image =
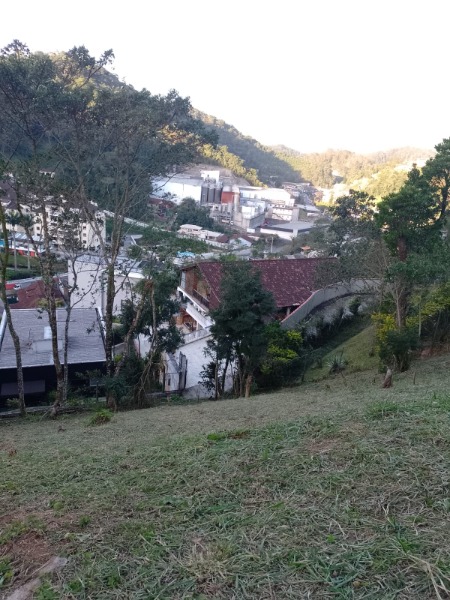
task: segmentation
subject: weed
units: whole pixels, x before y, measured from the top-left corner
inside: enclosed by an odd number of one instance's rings
[[[79,526],[83,528],[88,526],[91,522],[91,517],[87,515],[82,515],[79,519]]]
[[[3,586],[7,585],[12,578],[14,572],[9,558],[7,556],[0,558],[0,590]]]
[[[346,369],[348,362],[344,357],[342,353],[334,355],[327,363],[327,365],[330,374],[334,374],[341,373]]]
[[[384,400],[375,403],[368,408],[367,412],[368,418],[373,420],[382,419],[388,416],[398,413],[401,409],[399,405],[392,401]]]
[[[60,596],[56,593],[52,587],[48,582],[43,582],[39,587],[36,592],[35,596],[36,600],[59,600]]]
[[[113,417],[113,413],[109,410],[104,408],[101,408],[94,413],[91,417],[89,421],[89,425],[94,426],[105,424],[111,421]]]

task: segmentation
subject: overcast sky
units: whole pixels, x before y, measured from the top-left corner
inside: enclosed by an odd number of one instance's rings
[[[110,47],[115,52],[114,73],[137,88],[145,87],[154,93],[165,93],[172,88],[189,97],[195,107],[235,125],[240,130],[266,144],[283,144],[304,152],[338,148],[366,152],[408,145],[430,148],[450,135],[450,101],[448,24],[450,19],[450,3],[446,0],[231,0],[222,3],[212,0],[130,0],[123,2],[96,0],[79,0],[75,3],[58,0],[23,0],[3,6],[0,46],[4,46],[15,38],[27,44],[32,51],[67,50],[75,45],[84,45],[96,56]]]

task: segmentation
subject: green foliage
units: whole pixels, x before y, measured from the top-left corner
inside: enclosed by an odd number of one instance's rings
[[[343,182],[354,188],[362,178],[369,178],[369,185],[363,189],[370,194],[378,197],[383,189],[389,192],[397,191],[401,174],[397,171],[393,171],[395,166],[425,156],[430,156],[429,151],[413,148],[405,148],[365,155],[359,154],[345,150],[328,150],[322,153],[313,153],[305,154],[279,145],[273,148],[279,158],[286,161],[303,179],[318,187],[329,188],[335,183]]]
[[[303,340],[301,332],[297,330],[286,330],[282,329],[279,322],[273,322],[266,326],[265,334],[267,341],[267,347],[266,354],[262,362],[256,375],[256,381],[259,388],[268,388],[272,389],[286,385],[298,380],[305,370],[305,354],[307,351],[303,346]]]
[[[257,185],[261,182],[272,185],[277,185],[284,181],[291,181],[296,182],[300,181],[299,175],[284,159],[279,157],[273,150],[261,144],[249,136],[245,136],[234,127],[217,118],[194,110],[194,116],[200,119],[217,134],[219,147],[216,152],[208,146],[203,149],[203,155],[225,167],[233,170],[237,175],[246,179],[253,185]]]
[[[10,582],[13,576],[14,572],[10,559],[6,556],[2,556],[0,559],[0,590]]]
[[[173,232],[165,231],[161,229],[153,227],[148,227],[142,233],[143,237],[140,241],[141,244],[154,250],[163,258],[176,256],[177,252],[189,251],[197,254],[206,253],[210,248],[205,241],[179,237]]]
[[[111,421],[113,417],[113,413],[107,409],[103,408],[98,410],[93,414],[89,420],[89,425],[94,426],[105,424]]]
[[[249,384],[255,370],[263,359],[267,346],[267,341],[265,333],[265,320],[275,312],[275,304],[271,293],[266,291],[262,286],[259,272],[252,267],[251,263],[237,261],[232,263],[222,263],[221,298],[221,305],[211,313],[215,323],[211,326],[211,332],[217,344],[217,352],[220,359],[230,360],[237,359],[237,373],[236,390],[239,395],[243,395],[245,386]]]
[[[336,201],[333,207],[329,209],[333,219],[330,229],[330,234],[335,236],[335,241],[332,247],[339,255],[350,252],[354,237],[358,239],[363,238],[365,244],[378,237],[378,229],[374,221],[375,209],[375,199],[364,192],[350,190],[348,195],[339,197]]]
[[[327,362],[327,366],[330,374],[337,374],[341,373],[347,368],[348,362],[344,356],[342,351],[340,354],[336,354]]]
[[[209,215],[209,209],[199,206],[195,200],[191,198],[185,198],[176,209],[176,218],[174,224],[175,229],[178,229],[181,225],[186,224],[196,225],[208,230],[216,230],[216,225],[213,219]]]
[[[262,185],[262,183],[258,178],[258,173],[256,169],[252,168],[245,168],[243,159],[229,151],[226,145],[220,145],[216,147],[209,144],[203,147],[201,151],[202,156],[208,161],[221,166],[232,171],[234,175],[241,177],[248,181],[251,185],[258,186]]]
[[[424,176],[415,168],[409,172],[407,180],[399,192],[388,196],[378,205],[377,224],[383,231],[385,240],[391,252],[404,262],[411,252],[424,252],[435,244],[439,238],[440,232],[438,220],[439,212],[439,204],[435,191]]]
[[[53,588],[49,582],[45,581],[46,582],[42,583],[36,591],[36,595],[35,596],[36,600],[59,600],[59,595]]]
[[[418,344],[418,338],[417,329],[408,323],[408,327],[398,328],[395,318],[392,314],[386,313],[374,313],[371,318],[375,325],[376,337],[376,344],[379,358],[383,367],[388,366],[399,371],[404,371],[408,369],[412,358],[412,350],[416,348]]]
[[[365,192],[378,199],[378,200],[390,194],[398,192],[407,179],[407,171],[397,169],[393,166],[387,166],[376,173],[372,175],[367,185],[363,188]]]

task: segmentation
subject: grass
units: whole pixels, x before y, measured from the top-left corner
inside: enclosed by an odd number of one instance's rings
[[[373,326],[369,326],[349,339],[345,340],[322,357],[321,366],[313,368],[307,373],[307,379],[311,381],[316,381],[324,378],[328,376],[330,371],[329,363],[337,356],[347,361],[345,373],[353,373],[361,371],[376,370],[379,362],[378,356],[374,350],[375,341],[374,336],[375,334]]]
[[[0,581],[6,595],[54,553],[70,557],[64,571],[44,581],[36,597],[66,599],[242,599],[355,598],[412,599],[447,598],[450,587],[450,492],[449,485],[450,433],[449,356],[418,363],[411,372],[395,377],[393,389],[381,390],[379,375],[360,373],[255,398],[166,407],[118,414],[100,427],[90,427],[87,415],[65,416],[57,422],[34,419],[0,423]]]

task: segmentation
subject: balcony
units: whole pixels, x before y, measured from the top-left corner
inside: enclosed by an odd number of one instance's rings
[[[212,325],[213,322],[211,318],[203,314],[197,310],[195,306],[191,303],[187,303],[185,311],[186,310],[187,314],[191,316],[203,329],[208,328]]]
[[[195,299],[206,308],[209,309],[209,300],[200,294],[195,290],[192,290],[192,294]]]

